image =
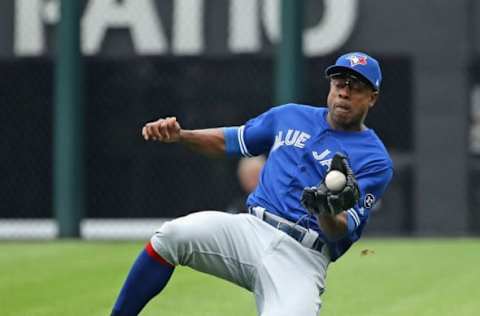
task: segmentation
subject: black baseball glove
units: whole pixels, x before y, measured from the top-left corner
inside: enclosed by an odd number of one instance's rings
[[[333,193],[328,189],[323,181],[317,187],[306,187],[302,193],[301,202],[304,207],[311,213],[316,214],[326,214],[335,215],[354,206],[358,200],[360,196],[358,185],[346,156],[340,153],[336,153],[331,162],[330,170],[337,170],[346,175],[346,184],[343,190],[338,192]]]

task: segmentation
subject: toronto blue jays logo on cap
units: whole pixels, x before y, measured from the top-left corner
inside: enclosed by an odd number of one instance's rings
[[[352,67],[358,65],[366,65],[367,63],[367,56],[361,55],[353,54],[346,57],[350,62],[350,66]]]

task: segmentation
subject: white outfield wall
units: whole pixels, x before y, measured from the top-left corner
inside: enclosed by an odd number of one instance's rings
[[[86,219],[81,222],[81,238],[89,240],[146,240],[165,222],[170,219],[164,218],[158,218],[130,219]],[[58,230],[57,224],[55,220],[45,219],[5,219],[0,221],[0,240],[21,240],[40,239],[47,240],[57,238]]]

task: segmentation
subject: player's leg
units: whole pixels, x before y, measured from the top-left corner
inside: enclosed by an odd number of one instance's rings
[[[304,247],[287,235],[271,254],[265,257],[262,263],[258,268],[258,276],[254,291],[256,299],[258,312],[260,316],[288,316],[292,315],[313,316],[319,315],[321,304],[321,300],[320,296],[324,290],[324,280],[328,263],[328,259],[319,253],[313,250]]]
[[[247,289],[252,289],[258,261],[274,241],[279,238],[277,234],[265,235],[265,223],[248,214],[233,214],[211,211],[194,213],[164,224],[152,238],[152,245],[158,254],[173,264],[185,265],[199,271],[219,277],[232,282]]]
[[[174,266],[158,255],[153,249],[150,242],[149,242],[137,258],[132,267],[122,288],[112,311],[112,316],[128,316],[137,315],[150,299],[159,293],[165,286],[169,280],[174,270]]]
[[[272,238],[279,238],[277,233],[267,237],[264,233],[265,227],[270,230],[270,227],[253,216],[246,214],[233,215],[220,212],[199,212],[166,223],[155,233],[150,242],[151,248],[147,246],[151,251],[144,250],[131,270],[116,304],[112,315],[137,315],[147,302],[162,290],[166,284],[173,270],[173,266],[178,264],[189,266],[197,270],[223,278],[248,289],[252,288],[256,265],[258,260],[273,241]],[[144,289],[143,279],[147,278],[148,289]],[[163,264],[158,262],[163,260]]]

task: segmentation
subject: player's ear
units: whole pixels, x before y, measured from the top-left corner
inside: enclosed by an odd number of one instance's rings
[[[379,94],[379,92],[378,91],[374,91],[370,94],[369,107],[372,108],[374,106],[378,98]]]

